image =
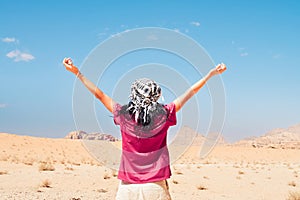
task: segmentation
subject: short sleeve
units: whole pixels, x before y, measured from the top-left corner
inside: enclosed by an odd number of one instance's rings
[[[116,125],[120,125],[121,117],[120,113],[122,106],[120,104],[116,103],[115,103],[113,107],[113,116],[114,122]]]
[[[168,116],[167,120],[169,124],[169,126],[173,126],[176,125],[177,121],[176,112],[176,108],[174,103],[172,102],[166,105],[165,106],[165,107],[168,112]]]

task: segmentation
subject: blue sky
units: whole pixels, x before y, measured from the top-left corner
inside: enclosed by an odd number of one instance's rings
[[[131,29],[147,27],[158,27],[171,29],[183,33],[197,41],[208,53],[215,63],[224,62],[229,67],[222,77],[226,91],[226,116],[223,136],[231,142],[245,137],[261,135],[274,128],[291,126],[300,122],[300,80],[299,75],[300,71],[299,62],[300,42],[298,34],[300,30],[300,3],[296,1],[149,1],[45,1],[30,0],[26,1],[15,1],[1,0],[0,5],[0,112],[0,132],[47,137],[62,137],[70,131],[75,129],[72,111],[72,95],[75,77],[65,71],[60,61],[66,56],[71,56],[79,67],[89,53],[100,43],[115,34]]]

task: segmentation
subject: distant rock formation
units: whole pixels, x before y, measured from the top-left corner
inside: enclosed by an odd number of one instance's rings
[[[98,132],[92,133],[87,133],[83,131],[73,131],[71,132],[64,137],[67,139],[76,139],[93,140],[101,140],[110,141],[114,142],[119,140],[115,137],[111,135],[102,133],[96,133]]]
[[[293,149],[300,149],[300,124],[298,124],[285,129],[279,128],[271,130],[264,135],[259,137],[254,137],[242,140],[236,143],[234,145],[251,146],[257,148],[265,147],[270,148],[279,148],[286,149],[284,148]]]
[[[83,131],[73,131],[69,133],[64,137],[67,139],[81,139],[85,138],[85,137],[87,133]]]

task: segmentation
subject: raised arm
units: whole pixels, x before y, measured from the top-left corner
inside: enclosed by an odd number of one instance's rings
[[[104,106],[111,112],[113,112],[113,106],[114,102],[112,98],[107,95],[102,91],[93,83],[82,74],[81,73],[76,66],[74,66],[71,59],[69,58],[65,58],[63,61],[63,63],[67,70],[71,72],[76,75],[79,79],[92,94],[103,103]]]
[[[214,69],[210,70],[210,71],[207,75],[197,82],[192,86],[182,95],[173,101],[173,104],[174,102],[176,108],[176,112],[178,112],[188,100],[202,88],[209,79],[215,75],[223,73],[226,69],[226,66],[223,64],[218,64]]]

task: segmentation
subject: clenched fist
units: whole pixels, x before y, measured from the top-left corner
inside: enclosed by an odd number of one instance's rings
[[[77,67],[73,65],[73,63],[71,59],[69,58],[64,58],[63,63],[67,70],[71,72],[77,76],[79,73],[79,71]]]

